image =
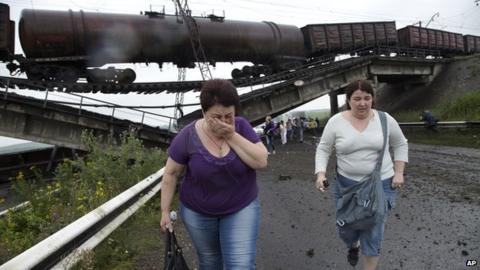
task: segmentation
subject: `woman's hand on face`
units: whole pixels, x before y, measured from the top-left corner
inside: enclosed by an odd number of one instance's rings
[[[209,126],[211,127],[212,131],[216,136],[221,137],[225,139],[227,139],[234,135],[235,132],[234,121],[233,119],[232,124],[227,123],[215,118],[209,118],[208,121]]]

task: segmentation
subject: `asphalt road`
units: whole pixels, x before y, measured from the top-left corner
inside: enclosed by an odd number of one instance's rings
[[[385,229],[385,239],[379,269],[385,270],[402,269],[414,270],[433,269],[480,269],[480,266],[467,267],[466,262],[470,259],[480,261],[480,150],[474,149],[418,145],[410,144],[410,161],[406,169],[406,184],[401,190],[396,202],[396,207],[391,213]],[[258,242],[257,269],[266,270],[354,269],[346,262],[346,249],[335,233],[333,199],[331,192],[321,193],[314,188],[314,158],[316,138],[308,138],[305,143],[290,143],[277,147],[277,154],[269,156],[269,167],[265,170],[259,171],[258,176],[262,211],[260,234]],[[194,251],[188,243],[188,236],[183,235],[187,241],[185,251],[192,265],[196,264]],[[332,176],[330,163],[329,181],[333,184]]]

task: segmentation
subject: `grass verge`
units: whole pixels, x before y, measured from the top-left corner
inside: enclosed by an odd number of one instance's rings
[[[454,146],[480,149],[480,129],[438,129],[438,132],[432,132],[431,130],[416,128],[418,129],[404,129],[403,131],[409,142],[413,143],[435,145]]]

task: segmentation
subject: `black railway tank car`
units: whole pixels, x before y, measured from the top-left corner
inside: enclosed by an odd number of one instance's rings
[[[397,46],[397,37],[395,21],[389,21],[387,22],[369,22],[347,23],[323,24],[317,24],[307,25],[301,29],[304,35],[305,40],[305,44],[310,56],[320,56],[326,54],[333,54],[350,52],[356,49],[375,46]]]
[[[187,26],[180,16],[159,14],[153,16],[62,11],[32,10],[22,10],[19,26],[19,36],[26,59],[57,59],[61,65],[69,68],[77,66],[67,72],[79,72],[82,68],[99,66],[112,63],[137,63],[154,62],[158,63],[171,62],[181,67],[191,67],[195,61]],[[302,34],[296,26],[275,24],[271,22],[250,22],[225,20],[217,17],[195,17],[199,35],[204,51],[210,63],[246,61],[259,65],[280,65],[285,61],[297,60],[304,61],[305,55]],[[26,68],[27,74],[36,78],[47,75],[34,73],[42,72],[32,66]]]

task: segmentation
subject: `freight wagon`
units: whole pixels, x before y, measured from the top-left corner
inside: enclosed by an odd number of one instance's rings
[[[478,36],[468,35],[464,35],[464,49],[465,53],[469,54],[476,53],[480,53],[480,37]]]
[[[19,36],[24,55],[15,55],[14,50],[14,22],[10,20],[8,4],[0,4],[0,61],[7,62],[7,67],[11,73],[26,72],[28,79],[69,82],[74,82],[81,78],[94,83],[132,83],[137,75],[132,69],[99,68],[104,65],[122,63],[157,63],[161,66],[165,62],[173,63],[180,67],[194,67],[196,60],[191,46],[190,35],[187,25],[180,16],[151,12],[139,15],[39,10],[23,9],[19,23]],[[300,28],[293,25],[283,25],[272,22],[255,22],[235,21],[212,15],[207,17],[194,17],[200,40],[208,62],[213,65],[219,62],[249,62],[254,65],[232,70],[232,78],[268,75],[274,72],[293,69],[310,61],[315,61],[321,58],[331,60],[339,53],[352,53],[356,50],[380,46],[394,47],[392,51],[398,51],[399,47],[429,49],[438,50],[444,57],[459,54],[480,52],[480,37],[414,26],[409,26],[396,30],[395,21],[310,24]]]
[[[408,26],[397,30],[398,36],[399,46],[412,48],[433,49],[440,50],[444,52],[453,53],[459,53],[464,52],[464,39],[462,34],[427,28],[424,28],[416,26]]]
[[[395,22],[390,22],[373,22],[326,24],[317,24],[307,25],[301,29],[304,35],[305,45],[310,57],[321,56],[325,54],[334,54],[350,52],[357,49],[376,46],[397,46],[397,36]]]

